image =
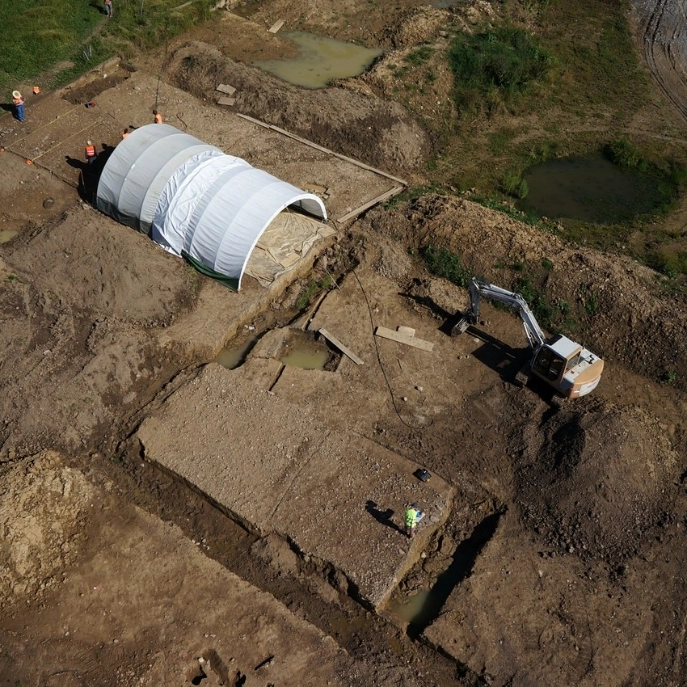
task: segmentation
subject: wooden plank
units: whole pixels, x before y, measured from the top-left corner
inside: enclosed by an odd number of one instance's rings
[[[289,132],[276,126],[268,124],[252,117],[239,113],[235,113],[240,117],[259,125],[265,128],[270,129],[300,142],[304,144],[362,168],[368,170],[397,182],[405,187],[408,185],[407,181],[391,175],[379,169],[372,167],[354,159],[335,152]]]
[[[364,361],[361,359],[339,341],[325,329],[321,328],[317,331],[327,339],[337,348],[354,362],[358,365],[364,364]]]
[[[284,20],[279,20],[273,24],[268,30],[268,32],[275,34],[281,29],[284,24]]]
[[[375,335],[384,338],[427,351],[432,351],[434,344],[424,340],[409,336],[400,332],[379,326],[375,330]]]
[[[235,98],[221,97],[217,100],[217,105],[232,106],[235,104]]]
[[[416,331],[414,328],[399,325],[397,328],[397,332],[414,338]]]
[[[230,96],[234,94],[236,92],[236,88],[232,86],[225,84],[219,84],[216,88],[215,90]]]
[[[405,190],[405,186],[398,186],[376,197],[336,220],[337,223],[343,223],[361,214],[366,210],[400,193]]]

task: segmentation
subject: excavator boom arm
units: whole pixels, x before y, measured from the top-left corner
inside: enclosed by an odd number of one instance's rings
[[[476,324],[479,320],[481,297],[502,303],[517,310],[521,318],[529,344],[534,350],[546,343],[546,338],[531,310],[525,300],[520,294],[508,291],[485,281],[473,278],[469,286],[470,300],[470,311],[454,329],[464,330],[468,324]]]

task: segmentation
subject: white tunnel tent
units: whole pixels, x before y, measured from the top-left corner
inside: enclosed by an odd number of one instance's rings
[[[298,209],[297,218],[311,224],[305,229],[299,229],[304,238],[300,246],[305,253],[316,238],[330,234],[332,230],[311,218],[326,221],[326,210],[321,199],[250,165],[243,159],[226,155],[220,150],[166,124],[151,124],[135,130],[114,149],[101,173],[97,193],[97,208],[119,221],[151,236],[153,240],[174,254],[185,257],[200,270],[238,289],[252,253],[265,231],[285,209]],[[281,224],[291,234],[296,224],[287,217]],[[275,260],[278,251],[266,248]],[[294,263],[288,257],[282,264]]]

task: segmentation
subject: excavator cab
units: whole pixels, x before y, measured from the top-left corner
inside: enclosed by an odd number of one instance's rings
[[[577,343],[562,335],[558,335],[548,342],[540,346],[535,352],[531,366],[531,373],[545,381],[556,389],[564,398],[575,398],[588,394],[598,385],[603,369],[603,360]]]
[[[546,381],[550,383],[555,383],[560,379],[567,366],[567,361],[559,355],[548,345],[544,345],[539,351],[532,366],[532,372]]]

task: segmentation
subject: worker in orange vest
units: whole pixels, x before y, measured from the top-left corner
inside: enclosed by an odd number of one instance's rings
[[[95,147],[89,139],[85,148],[85,156],[86,160],[89,165],[93,163],[97,158],[97,153]]]
[[[154,123],[157,124],[163,123],[163,121],[162,117],[158,112],[157,110],[153,110],[154,119]]]
[[[14,116],[19,122],[23,122],[25,118],[24,105],[24,101],[22,96],[19,91],[16,90],[12,92],[13,98],[12,102],[14,109]]]

